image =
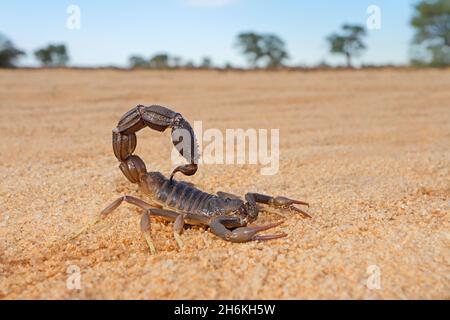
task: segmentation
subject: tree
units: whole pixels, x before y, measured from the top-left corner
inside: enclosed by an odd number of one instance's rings
[[[208,69],[212,67],[212,59],[208,57],[203,57],[200,66],[202,68]]]
[[[288,54],[285,49],[285,45],[284,41],[275,35],[271,34],[263,36],[263,51],[267,59],[267,68],[277,68],[282,66],[284,60],[288,58]]]
[[[172,62],[171,62],[174,68],[180,68],[178,67],[182,66],[182,58],[179,56],[173,56],[171,59]]]
[[[274,34],[259,34],[252,32],[238,34],[235,46],[239,48],[242,54],[245,55],[249,63],[253,68],[257,67],[259,61],[264,60],[265,62],[265,67],[270,68],[274,68],[282,66],[284,60],[288,58],[288,54],[285,48],[285,44],[283,40]]]
[[[144,57],[137,55],[133,55],[129,57],[129,64],[131,68],[144,68],[149,67],[149,63],[148,62]]]
[[[342,27],[342,34],[335,33],[328,36],[327,39],[330,45],[330,52],[333,54],[340,54],[346,57],[347,66],[352,68],[352,58],[359,56],[366,47],[363,41],[363,37],[366,35],[366,31],[364,27],[358,25],[354,25],[344,24]]]
[[[149,66],[150,68],[159,69],[166,69],[170,67],[169,60],[170,60],[169,55],[165,53],[160,53],[162,54],[157,54],[152,57],[149,62]]]
[[[0,68],[11,68],[15,67],[15,61],[21,56],[26,54],[21,50],[16,48],[12,42],[7,38],[4,35],[0,34]]]
[[[192,69],[196,68],[195,63],[191,60],[189,60],[185,63],[184,67],[188,69]]]
[[[133,55],[129,57],[129,64],[131,68],[145,68],[164,69],[172,67],[175,68],[179,68],[182,62],[182,58],[178,56],[171,56],[165,53],[160,53],[162,54],[157,54],[152,57],[148,60],[140,55]]]
[[[233,66],[231,62],[227,61],[227,63],[226,61],[223,68],[226,69],[233,69]]]
[[[68,63],[69,59],[68,53],[65,44],[51,44],[46,47],[39,49],[34,52],[36,58],[40,61],[43,66],[50,67],[64,66]]]
[[[236,46],[240,49],[243,55],[245,55],[249,63],[252,67],[256,67],[258,62],[264,55],[261,44],[262,40],[262,36],[258,34],[251,32],[242,33],[237,36]]]
[[[446,0],[423,0],[415,5],[415,12],[410,24],[417,30],[413,40],[413,44],[416,48],[418,53],[413,62],[435,66],[446,66],[450,65],[450,1]]]

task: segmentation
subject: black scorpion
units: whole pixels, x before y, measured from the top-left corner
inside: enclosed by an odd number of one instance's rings
[[[159,217],[169,221],[174,221],[173,231],[176,242],[182,249],[183,243],[180,236],[185,225],[199,225],[208,227],[212,233],[224,240],[232,242],[244,242],[258,240],[270,240],[285,237],[286,233],[270,234],[259,234],[259,232],[279,226],[282,222],[274,223],[262,226],[246,226],[257,219],[261,207],[257,204],[263,204],[276,209],[287,209],[301,214],[305,217],[311,217],[306,212],[294,206],[294,204],[310,206],[306,202],[294,200],[281,196],[274,197],[256,193],[246,193],[244,202],[239,196],[224,192],[218,192],[214,195],[201,191],[191,184],[173,179],[175,173],[180,172],[188,176],[194,175],[198,169],[197,160],[198,156],[196,139],[192,127],[180,114],[169,109],[158,105],[147,106],[139,105],[123,115],[112,134],[113,148],[115,156],[120,162],[120,169],[129,181],[138,184],[141,191],[151,199],[151,204],[135,197],[126,195],[117,199],[101,212],[92,224],[98,221],[113,211],[124,201],[134,205],[144,210],[141,220],[141,229],[152,254],[157,253],[151,237],[151,217]],[[162,132],[171,127],[173,144],[188,163],[175,168],[169,178],[158,172],[148,172],[144,163],[140,157],[133,154],[137,143],[136,132],[146,127]],[[84,227],[75,237],[86,229]],[[184,134],[175,134],[179,131]]]

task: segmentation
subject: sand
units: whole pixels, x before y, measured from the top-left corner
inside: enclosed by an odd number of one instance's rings
[[[87,70],[15,70],[0,72],[0,131],[0,297],[4,299],[129,299],[301,299],[305,298],[408,299],[450,299],[450,244],[449,223],[450,201],[450,70],[393,70],[294,72],[141,71]],[[195,176],[182,178],[209,192],[225,191],[243,195],[249,190],[310,201],[311,220],[290,213],[277,231],[287,232],[288,237],[270,242],[235,244],[225,242],[203,229],[188,227],[182,235],[186,248],[179,250],[172,236],[172,225],[153,220],[153,232],[158,254],[151,257],[139,229],[140,210],[127,204],[73,241],[69,236],[85,225],[116,197],[127,194],[145,198],[121,173],[111,148],[111,131],[122,114],[139,103],[168,105],[184,115],[189,121],[202,120],[204,128],[280,128],[280,170],[274,177],[260,175],[261,165],[202,165]],[[137,153],[145,160],[149,169],[169,174],[171,170],[169,134],[145,130],[139,133]],[[258,223],[279,221],[278,215],[262,213]]]

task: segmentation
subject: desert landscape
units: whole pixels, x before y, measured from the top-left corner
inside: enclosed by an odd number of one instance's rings
[[[0,299],[376,299],[450,299],[450,236],[449,229],[450,193],[450,70],[422,69],[340,70],[300,72],[296,71],[151,71],[51,69],[31,70],[0,70],[0,127],[2,135],[0,166]],[[260,174],[260,165],[202,165],[193,177],[177,176],[208,192],[224,191],[242,195],[251,191],[309,201],[312,219],[303,219],[300,215],[286,214],[285,223],[274,231],[288,233],[287,237],[271,241],[234,244],[223,241],[203,228],[188,227],[182,235],[186,248],[178,249],[172,233],[172,225],[155,219],[151,228],[158,255],[150,254],[139,228],[141,210],[126,204],[72,241],[71,235],[84,226],[115,198],[127,194],[146,199],[121,173],[111,145],[111,132],[122,114],[138,104],[159,104],[172,107],[190,121],[202,120],[204,128],[280,128],[280,166],[278,174],[266,177]],[[170,132],[160,133],[146,129],[139,133],[136,153],[143,158],[149,171],[160,171],[166,175],[172,171]],[[257,224],[279,221],[280,216],[262,212]],[[369,286],[376,272],[380,286]],[[74,273],[78,274],[78,288],[72,286]]]

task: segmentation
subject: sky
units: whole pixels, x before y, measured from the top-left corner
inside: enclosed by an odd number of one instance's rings
[[[369,30],[366,41],[368,49],[357,62],[375,64],[403,64],[409,61],[409,45],[414,32],[409,25],[416,0],[229,0],[116,0],[112,1],[100,0],[93,1],[83,0],[60,1],[48,0],[32,1],[26,0],[3,1],[0,5],[0,32],[13,41],[16,46],[26,52],[27,56],[19,61],[21,66],[37,66],[33,51],[50,43],[64,43],[68,46],[71,66],[127,66],[129,55],[136,54],[149,57],[157,53],[164,52],[182,57],[184,61],[191,60],[198,64],[204,56],[211,57],[214,64],[221,66],[228,62],[238,66],[245,66],[246,60],[234,45],[237,34],[244,31],[252,31],[264,33],[275,33],[285,41],[290,55],[289,65],[315,64],[325,61],[332,64],[344,63],[343,57],[329,55],[326,37],[337,30],[344,23],[357,23],[365,26],[368,18],[367,8],[371,5],[380,7],[380,29]],[[67,21],[73,22],[73,11],[67,10],[73,4],[80,9],[79,29],[67,26]]]

